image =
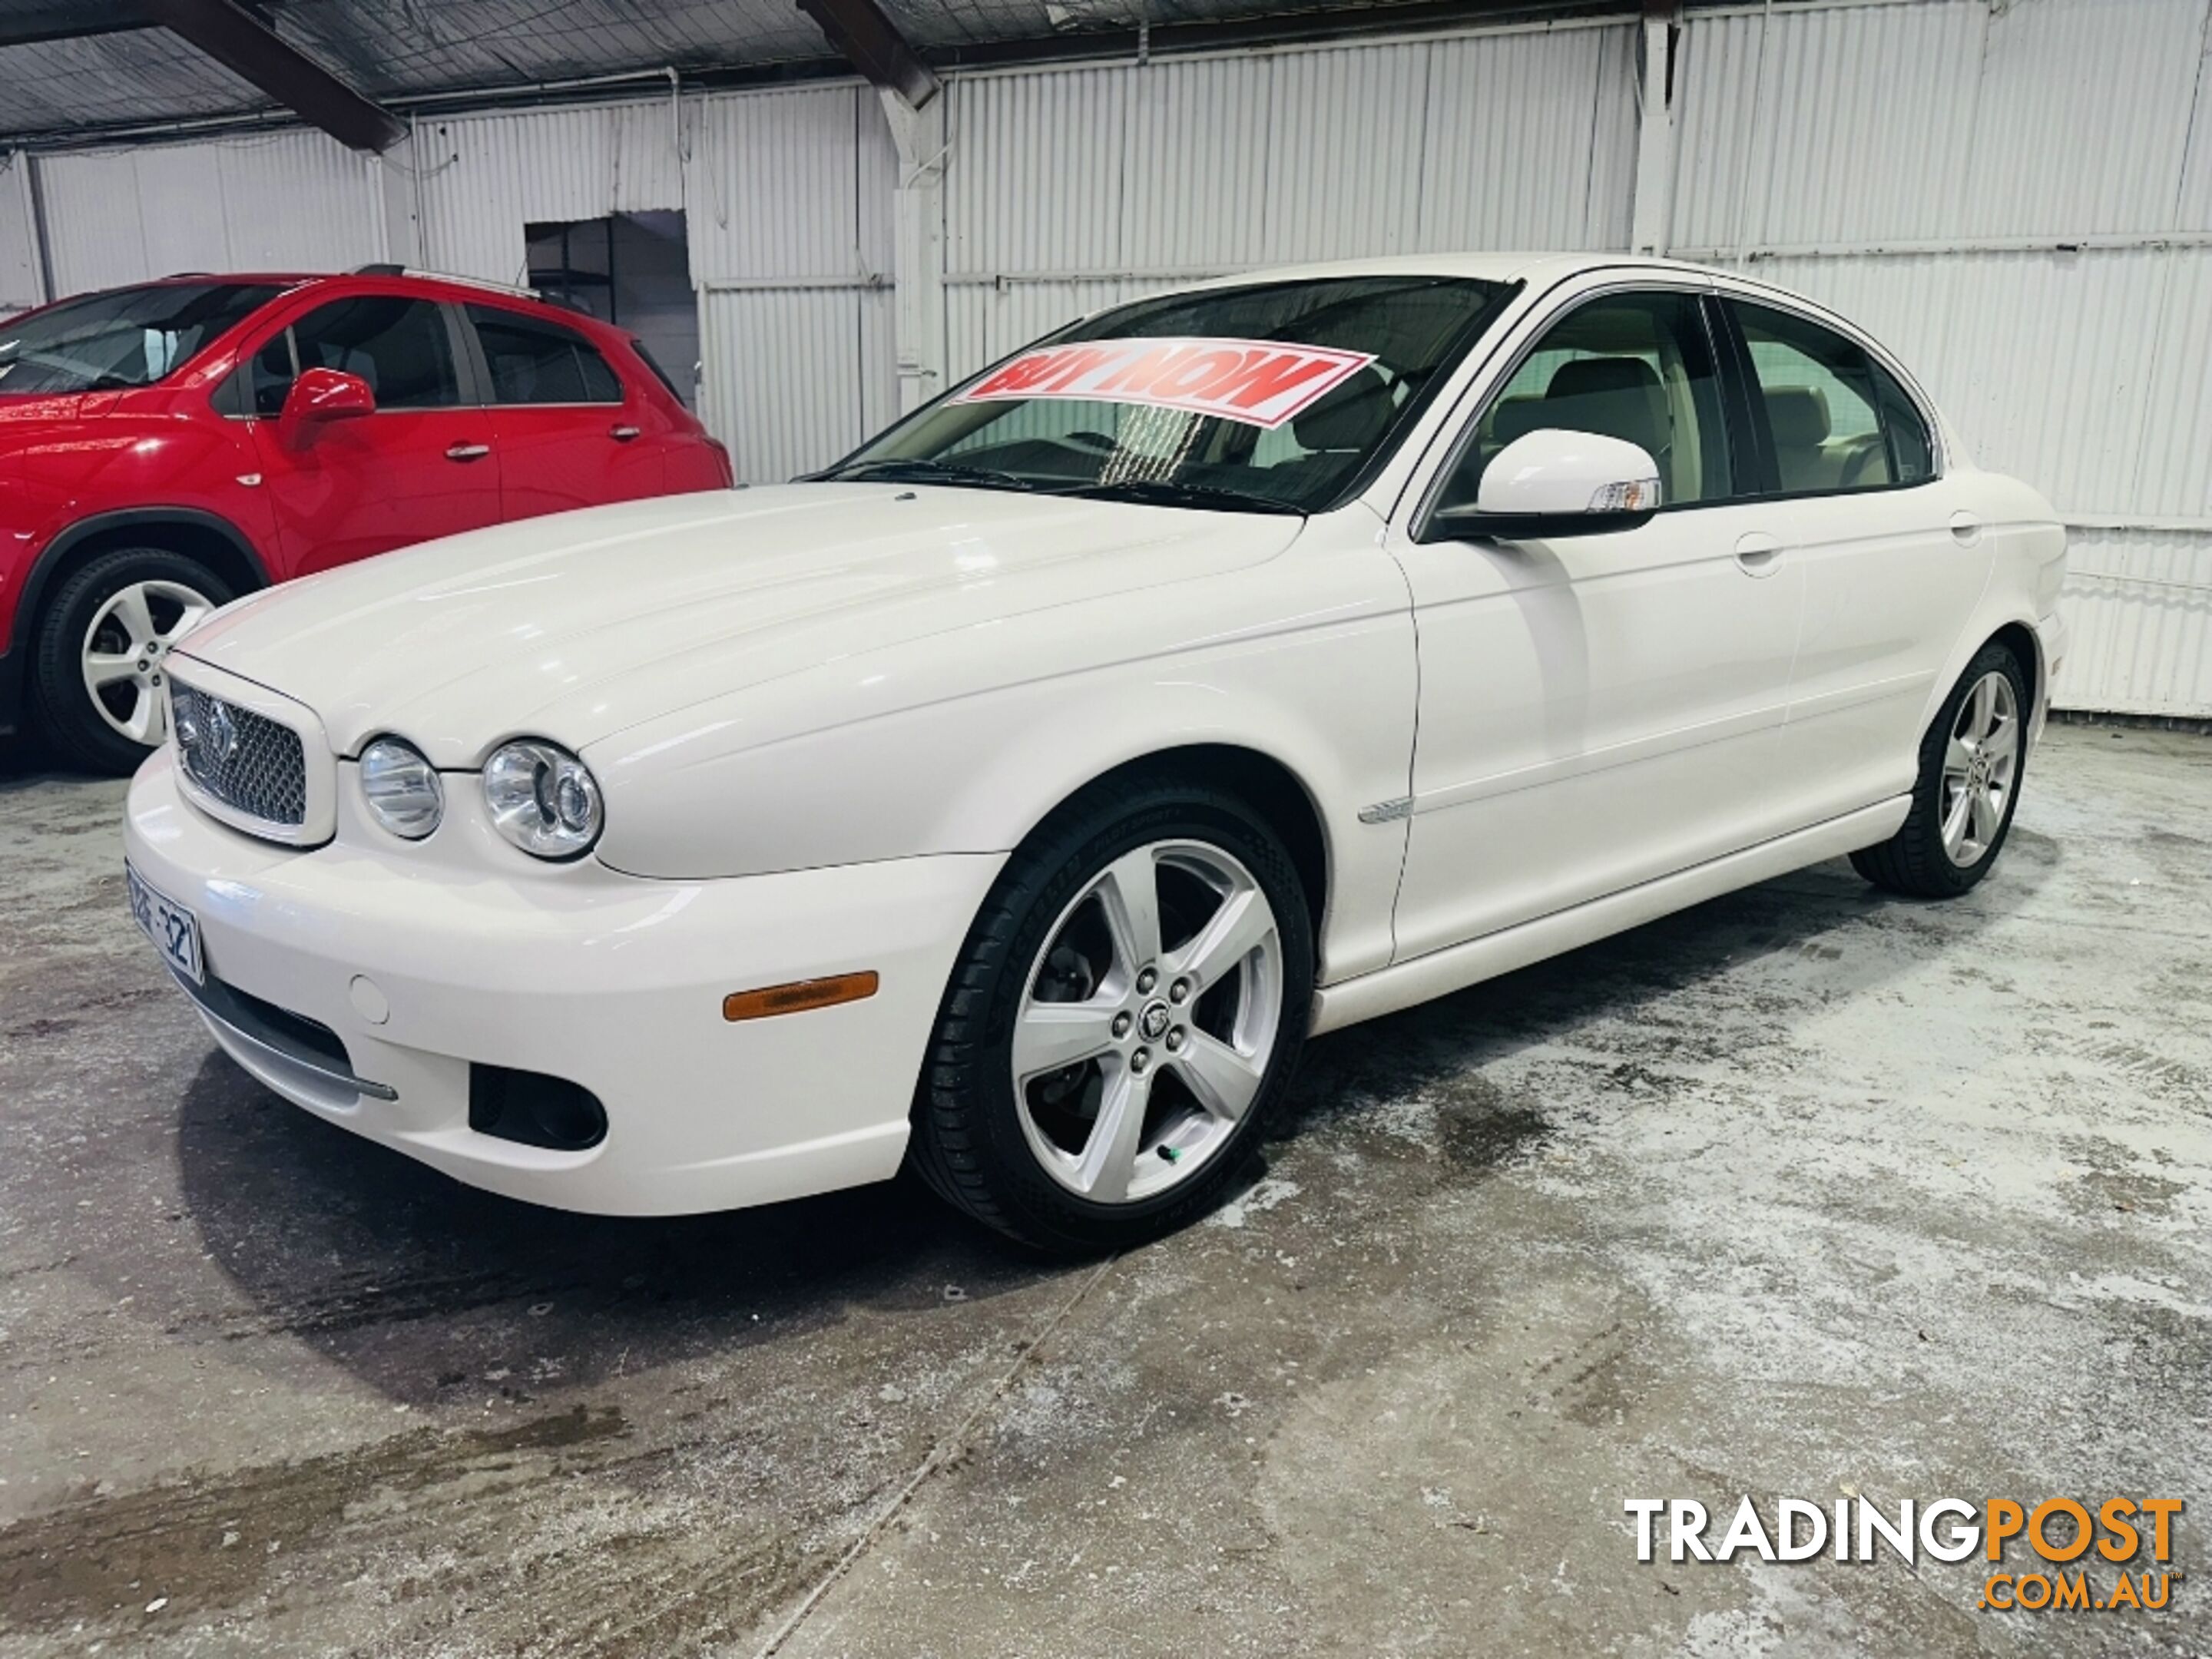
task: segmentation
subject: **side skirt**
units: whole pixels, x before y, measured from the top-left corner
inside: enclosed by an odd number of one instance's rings
[[[1311,1031],[1316,1036],[1417,1005],[1583,945],[1725,893],[1885,841],[1900,827],[1910,811],[1910,796],[1899,796],[1666,877],[1316,990]]]

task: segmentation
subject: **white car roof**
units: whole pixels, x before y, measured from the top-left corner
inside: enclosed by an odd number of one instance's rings
[[[1679,273],[1717,274],[1703,266],[1644,256],[1597,252],[1502,252],[1413,254],[1321,262],[1248,270],[1190,285],[1193,289],[1245,284],[1254,282],[1382,275],[1457,276],[1498,282],[1554,280],[1586,270],[1633,268]]]

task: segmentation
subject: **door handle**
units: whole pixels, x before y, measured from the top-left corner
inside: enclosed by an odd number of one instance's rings
[[[1949,524],[1951,533],[1955,541],[1962,546],[1971,547],[1978,542],[1982,530],[1982,523],[1978,517],[1969,511],[1960,510],[1951,514]]]
[[[445,453],[447,459],[459,462],[466,462],[483,458],[490,453],[489,445],[480,443],[459,442],[450,446]]]
[[[627,443],[640,436],[641,428],[635,425],[625,424],[617,424],[611,428],[609,434],[615,441]]]
[[[1739,538],[1735,545],[1734,556],[1740,568],[1753,577],[1762,577],[1771,574],[1778,567],[1784,549],[1778,538],[1763,532],[1747,532]]]

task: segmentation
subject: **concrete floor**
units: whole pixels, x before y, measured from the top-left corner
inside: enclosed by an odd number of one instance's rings
[[[16,775],[0,793],[0,1653],[734,1654],[957,1659],[1504,1654],[2207,1652],[2197,1522],[2182,1525],[2166,1613],[1977,1612],[1978,1565],[1637,1565],[1624,1497],[1771,1498],[2212,1494],[2212,740],[2076,726],[2053,731],[1996,878],[1951,907],[1888,901],[1826,865],[1312,1048],[1288,1122],[1242,1200],[1206,1224],[1125,1260],[1065,1267],[1015,1256],[901,1186],[723,1218],[660,1224],[580,1221],[480,1196],[276,1102],[217,1054],[125,916],[114,785]]]

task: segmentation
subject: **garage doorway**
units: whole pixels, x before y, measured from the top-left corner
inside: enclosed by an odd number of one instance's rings
[[[696,298],[690,278],[685,216],[682,211],[647,210],[582,221],[533,222],[525,226],[530,284],[550,297],[633,333],[691,409],[698,406],[699,326]]]

